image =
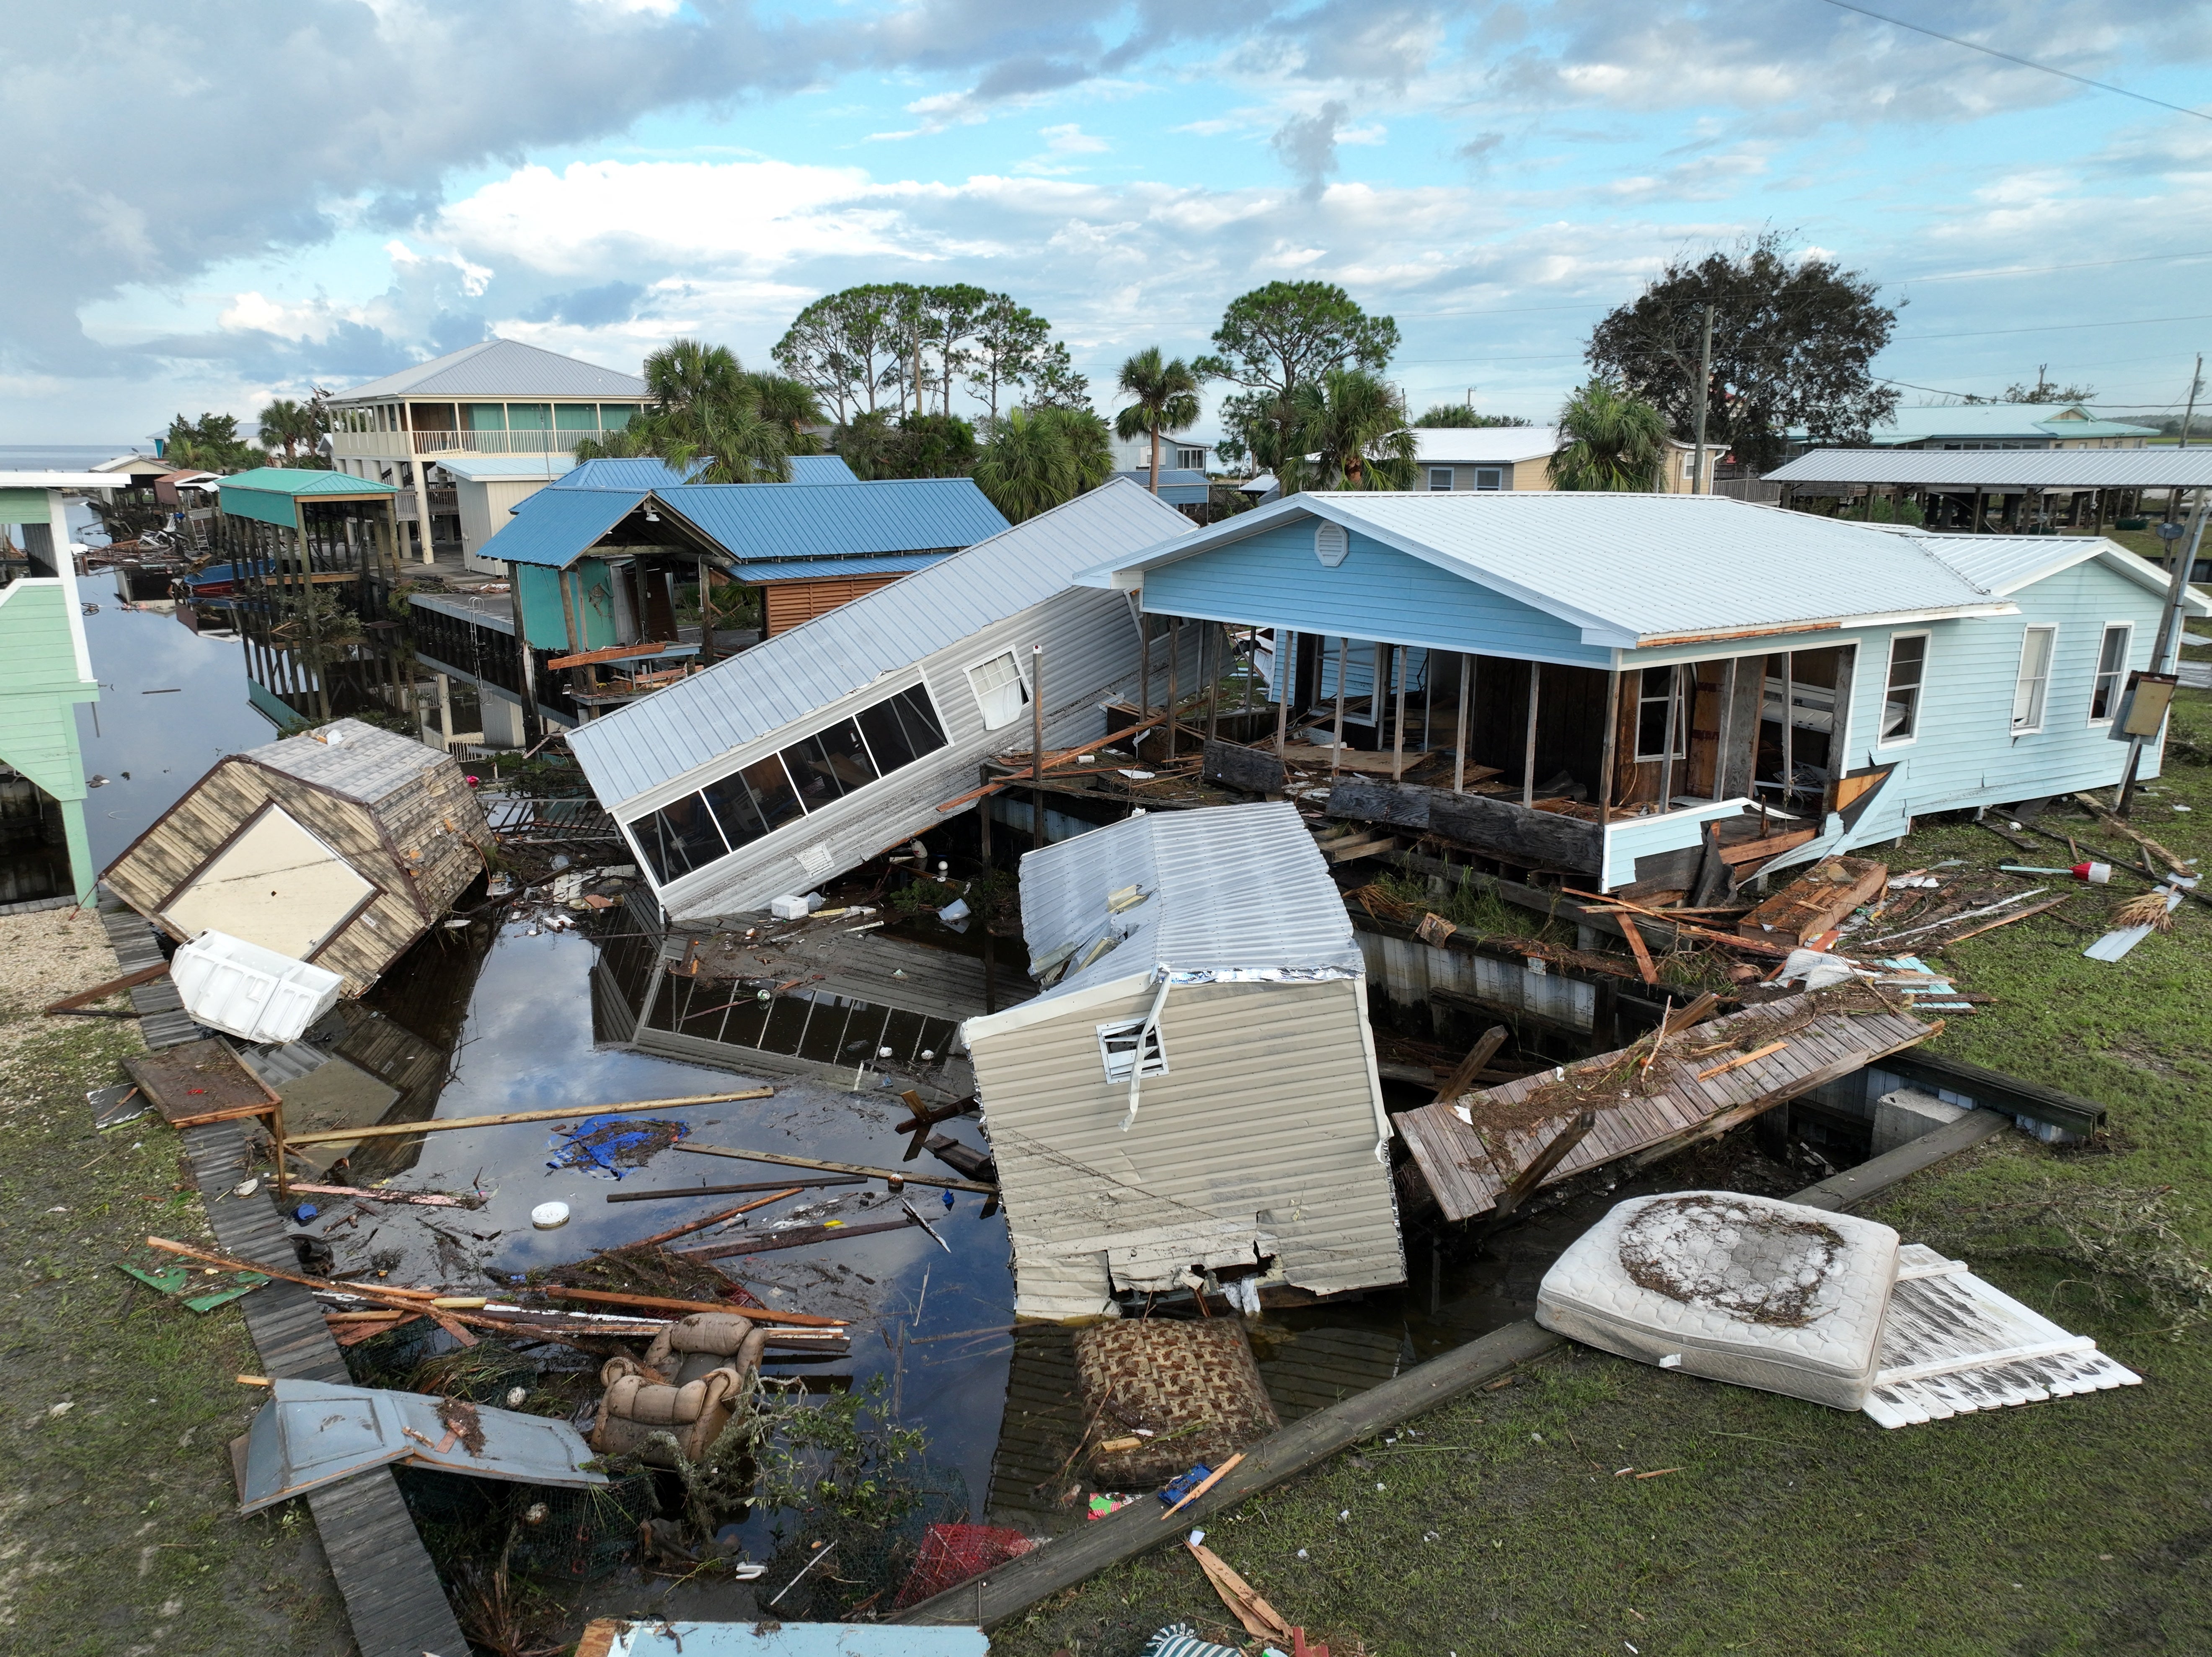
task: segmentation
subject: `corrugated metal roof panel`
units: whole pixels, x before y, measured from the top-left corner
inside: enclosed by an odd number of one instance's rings
[[[1559,432],[1555,425],[1513,428],[1414,428],[1419,461],[1425,464],[1506,464],[1551,456],[1562,446]]]
[[[643,401],[648,390],[643,379],[519,342],[495,338],[411,367],[353,388],[333,400],[341,405],[396,397],[536,397],[605,398],[628,402]]]
[[[569,740],[602,802],[615,806],[834,701],[1073,586],[1079,572],[1192,531],[1188,519],[1130,483],[1113,482],[790,630],[578,729]],[[860,494],[885,486],[867,483],[856,489],[817,489],[817,494]],[[736,494],[760,494],[758,486],[736,486]]]
[[[792,482],[797,483],[820,484],[856,483],[861,481],[841,456],[830,454],[791,457]]]
[[[1646,640],[1887,616],[1970,611],[1991,599],[1905,534],[1711,496],[1538,491],[1301,493],[1258,508],[1112,570],[1100,568],[1086,580],[1127,586],[1138,571],[1305,518],[1323,517],[1577,625],[1589,642],[1630,646]]]
[[[570,472],[577,464],[566,452],[522,455],[483,455],[453,453],[441,455],[431,464],[459,478],[472,482],[513,478],[559,478]]]
[[[2212,447],[2158,446],[2131,449],[2063,450],[1961,450],[1826,449],[1813,451],[1765,475],[1765,481],[1781,483],[1832,483],[1932,487],[2008,487],[2051,489],[2212,486]]]
[[[534,493],[514,508],[510,519],[479,549],[482,557],[560,568],[574,562],[646,499],[647,491],[567,490],[556,484]]]
[[[690,463],[680,471],[657,457],[593,458],[578,463],[555,486],[565,489],[611,489],[624,491],[644,491],[680,485],[712,462],[702,458]]]
[[[951,554],[923,553],[863,557],[797,559],[736,563],[727,566],[728,572],[738,581],[758,583],[911,573],[928,567]]]
[[[224,490],[251,490],[264,494],[290,496],[335,495],[394,495],[399,492],[394,485],[339,472],[318,469],[260,467],[222,477],[221,485]]]
[[[662,502],[738,556],[849,556],[965,548],[1006,530],[1008,523],[970,479],[878,480],[861,484],[689,485],[656,490]]]
[[[1075,969],[1027,1006],[1165,965],[1178,972],[1214,973],[1270,968],[1364,971],[1351,922],[1323,858],[1295,807],[1286,802],[1265,802],[1133,817],[1024,856],[1020,867],[1024,932],[1034,960],[1073,944],[1079,962],[1109,932],[1121,941],[1096,959]],[[1151,895],[1118,915],[1108,912],[1109,894],[1133,886]]]

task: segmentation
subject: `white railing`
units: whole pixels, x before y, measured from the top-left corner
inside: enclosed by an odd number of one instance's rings
[[[428,430],[417,428],[411,434],[416,452],[427,454],[443,452],[495,454],[550,454],[568,452],[581,438],[598,436],[597,433],[545,430],[530,431]]]

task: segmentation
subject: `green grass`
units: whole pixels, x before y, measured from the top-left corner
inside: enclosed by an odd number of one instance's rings
[[[2202,1326],[2175,1333],[2185,1295],[2153,1299],[2134,1275],[2092,1270],[2057,1218],[2118,1251],[2107,1263],[2203,1270],[2212,1228],[2212,916],[2193,903],[2120,963],[2080,956],[2124,889],[2116,883],[2038,918],[1966,941],[1941,957],[1966,986],[1997,999],[1945,1029],[1941,1051],[2100,1099],[2112,1113],[2107,1144],[2061,1153],[2010,1133],[1906,1184],[1871,1212],[1914,1238],[1960,1253],[1994,1282],[2112,1351],[2144,1376],[2143,1387],[1887,1432],[1861,1416],[1691,1379],[1571,1347],[1534,1363],[1512,1387],[1463,1399],[1409,1423],[1417,1435],[1367,1444],[1207,1525],[1210,1543],[1285,1615],[1346,1649],[1413,1654],[1690,1653],[2113,1654],[2212,1651],[2212,1338]],[[994,1635],[1000,1657],[1131,1654],[1158,1626],[1182,1618],[1232,1644],[1244,1637],[1179,1547],[1104,1573]],[[2182,855],[2212,859],[2212,770],[2191,766],[2147,786],[2134,821]],[[2020,859],[1985,829],[1932,825],[1887,855],[1897,867],[1963,859],[1978,869]],[[2145,1193],[2165,1234],[2084,1231],[2118,1193]],[[2190,692],[2178,715],[2184,736],[2212,749],[2212,699]],[[2046,820],[2106,846],[2115,838],[2075,815]],[[1648,1481],[1614,1473],[1680,1468]]]
[[[204,1208],[182,1167],[178,1135],[151,1118],[96,1136],[83,1093],[122,1078],[121,1058],[140,1049],[135,1024],[56,1019],[0,1054],[0,1101],[5,1106],[7,1178],[0,1187],[1,1349],[8,1386],[0,1440],[0,1649],[56,1657],[122,1657],[125,1654],[344,1654],[352,1646],[307,1514],[299,1504],[252,1520],[239,1518],[227,1447],[263,1396],[232,1378],[258,1367],[236,1304],[201,1317],[129,1281],[111,1262],[147,1263],[145,1234],[207,1239]]]

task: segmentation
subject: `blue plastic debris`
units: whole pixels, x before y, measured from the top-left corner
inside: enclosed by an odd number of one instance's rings
[[[942,1194],[943,1205],[949,1210],[955,1206],[955,1197],[952,1190],[947,1189]]]
[[[1156,1493],[1163,1505],[1171,1508],[1211,1476],[1211,1469],[1203,1464],[1194,1464],[1190,1471],[1170,1481]]]
[[[295,1223],[304,1224],[315,1218],[320,1211],[316,1205],[307,1202],[301,1202],[295,1206],[292,1212],[292,1217]]]
[[[557,1152],[548,1168],[590,1168],[605,1171],[619,1180],[626,1171],[640,1166],[675,1141],[688,1135],[687,1125],[664,1120],[610,1115],[589,1117],[559,1132],[566,1138],[565,1144],[556,1137]]]

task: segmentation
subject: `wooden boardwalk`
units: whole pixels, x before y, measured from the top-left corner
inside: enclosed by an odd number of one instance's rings
[[[1473,1119],[1463,1120],[1451,1102],[1394,1114],[1393,1120],[1447,1218],[1460,1222],[1490,1211],[1511,1181],[1585,1108],[1595,1109],[1595,1125],[1541,1181],[1547,1185],[1612,1162],[1632,1157],[1639,1165],[1726,1131],[1784,1102],[1929,1038],[1937,1028],[1895,1011],[1826,1008],[1818,997],[1798,995],[1695,1025],[1668,1038],[1650,1071],[1638,1080],[1634,1061],[1649,1046],[1603,1054],[1565,1068],[1565,1087],[1558,1071],[1547,1071],[1458,1101]],[[1786,1043],[1772,1053],[1701,1081],[1698,1075],[1771,1041]],[[1596,1078],[1618,1070],[1619,1080],[1600,1088]],[[1524,1101],[1547,1107],[1532,1114]]]
[[[378,1467],[307,1496],[361,1657],[458,1657],[469,1649],[389,1467]],[[220,1250],[235,1258],[296,1272],[299,1265],[269,1186],[242,1199],[228,1193],[246,1176],[251,1120],[232,1120],[186,1129],[179,1135]],[[348,1384],[351,1379],[317,1302],[301,1287],[274,1280],[238,1301],[264,1375]],[[183,1011],[173,984],[164,978],[131,992],[149,1048],[167,1047],[200,1038],[202,1032]],[[160,950],[148,922],[128,910],[101,916],[118,962],[126,973],[160,960]]]

